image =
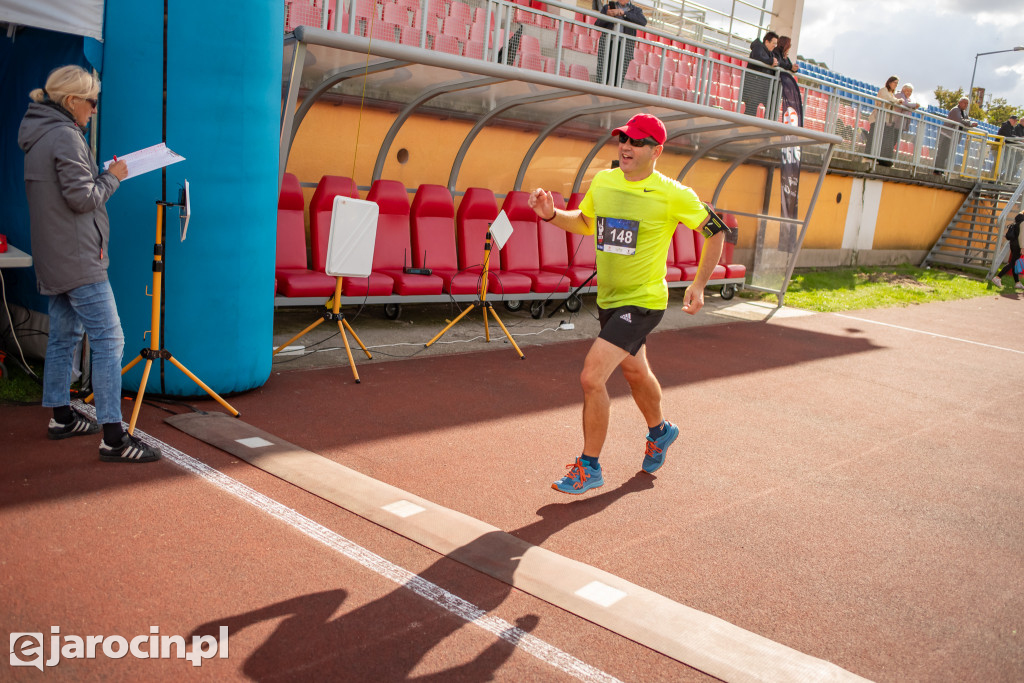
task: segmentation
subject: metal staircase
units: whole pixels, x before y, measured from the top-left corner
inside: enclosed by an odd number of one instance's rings
[[[1021,186],[1014,191],[1001,184],[979,182],[974,187],[938,240],[921,263],[922,267],[945,266],[988,273],[992,268],[1002,245],[1003,228],[1010,206],[1018,201],[1021,193]]]

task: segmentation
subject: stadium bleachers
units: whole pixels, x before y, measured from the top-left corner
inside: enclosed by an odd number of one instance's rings
[[[341,20],[333,16],[335,4],[326,0],[284,0],[286,32],[300,25],[322,26],[326,17],[327,28],[469,58],[501,61],[518,68],[595,83],[607,75],[599,63],[601,43],[622,39],[620,34],[596,28],[591,15],[529,0],[515,0],[514,5],[487,0],[361,0],[340,3]],[[995,126],[980,122],[970,135],[987,134],[987,139],[980,142],[959,132],[949,159],[938,159],[938,135],[947,113],[936,106],[891,114],[877,101],[877,86],[798,59],[805,127],[843,137],[839,152],[875,160],[892,158],[906,169],[980,174],[983,169],[991,170],[996,155],[990,147],[1003,144]],[[749,71],[745,57],[695,42],[696,38],[660,34],[650,25],[631,40],[632,51],[618,51],[628,57],[619,87],[735,112],[746,112],[743,94],[764,75]],[[882,110],[889,134],[896,120],[898,140],[892,150],[880,150],[880,137],[872,136],[872,124]],[[747,114],[779,121],[782,114],[777,81],[765,107],[759,104]],[[970,163],[963,162],[965,153],[971,155]]]

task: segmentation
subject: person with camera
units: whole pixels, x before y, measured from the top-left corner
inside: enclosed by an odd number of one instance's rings
[[[617,367],[621,370],[648,428],[641,467],[651,474],[664,465],[667,450],[679,434],[679,427],[664,419],[661,387],[645,356],[647,337],[661,321],[667,307],[666,259],[675,229],[698,229],[707,236],[693,283],[685,290],[683,312],[695,315],[704,305],[704,288],[721,256],[727,226],[689,188],[655,170],[655,164],[663,152],[667,134],[663,121],[649,114],[637,114],[611,134],[618,142],[618,167],[598,172],[577,210],[556,210],[551,192],[539,188],[530,194],[529,203],[540,218],[568,232],[594,236],[596,248],[597,294],[601,330],[586,356],[580,379],[583,391],[583,451],[568,467],[568,473],[551,486],[562,493],[579,494],[604,484],[599,458],[607,435],[611,401],[605,384]]]
[[[634,40],[602,31],[599,39],[597,69],[597,83],[605,83],[605,73],[609,76],[606,82],[610,85],[621,86],[626,69],[633,57],[635,45]],[[623,20],[639,26],[646,26],[647,20],[641,8],[632,4],[631,0],[607,2],[600,10],[601,14]],[[634,38],[637,34],[637,29],[611,21],[597,20],[594,26]],[[607,71],[604,69],[607,61]]]
[[[32,252],[39,292],[49,297],[49,332],[44,369],[42,406],[52,408],[47,435],[51,440],[103,433],[98,452],[102,461],[138,463],[159,460],[160,453],[124,431],[121,421],[121,366],[124,338],[108,275],[110,231],[106,202],[128,175],[127,162],[116,160],[100,173],[84,132],[97,108],[100,83],[91,73],[74,64],[51,71],[44,87],[33,90],[18,133],[18,142],[25,155],[25,182],[30,218]],[[70,408],[72,355],[84,332],[88,334],[92,353],[92,372],[97,422]]]

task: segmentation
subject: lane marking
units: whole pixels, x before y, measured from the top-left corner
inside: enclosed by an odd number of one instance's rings
[[[1002,347],[970,340],[926,331],[893,324],[856,317],[838,313],[834,313],[835,316],[866,323],[874,324],[921,334],[938,338],[961,342],[993,349],[1003,351],[1024,355],[1024,351]]]
[[[728,683],[769,680],[773,683],[819,681],[865,680],[829,662],[798,651],[591,566],[530,543],[485,522],[437,504],[313,453],[223,413],[185,413],[167,418],[165,422],[260,469],[378,525],[617,634]],[[398,501],[407,501],[425,509],[405,519],[383,509]],[[237,440],[256,436],[274,441],[276,445],[255,452],[238,444]]]
[[[134,435],[143,442],[161,449],[165,459],[294,528],[307,536],[459,617],[528,653],[540,660],[582,681],[621,683],[619,679],[582,661],[503,619],[490,615],[479,607],[364,548],[331,530],[219,471],[136,428]],[[95,407],[77,400],[72,402],[77,409],[95,420]]]

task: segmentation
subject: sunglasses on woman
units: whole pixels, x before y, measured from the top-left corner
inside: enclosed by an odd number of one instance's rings
[[[620,132],[618,138],[621,144],[629,143],[632,147],[657,146],[659,143],[649,137],[641,139],[635,139],[628,136],[624,133]]]

